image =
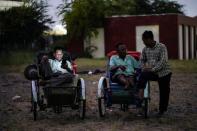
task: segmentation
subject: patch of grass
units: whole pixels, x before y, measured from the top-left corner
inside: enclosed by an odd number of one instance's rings
[[[2,54],[0,57],[0,71],[3,72],[23,72],[24,69],[26,65],[33,63],[34,57],[35,57],[33,52],[29,51],[13,51],[15,52],[11,52],[7,54]]]
[[[99,69],[105,70],[106,69],[107,61],[106,59],[95,59],[83,58],[79,58],[81,59],[77,59],[76,62],[78,66],[78,70],[81,70],[79,71],[84,70],[93,70],[98,68]]]
[[[34,53],[30,51],[16,51],[12,52],[9,52],[11,53],[1,55],[0,58],[0,65],[8,66],[11,65],[21,65],[29,63],[32,63],[34,57]]]
[[[169,63],[173,72],[178,72],[193,73],[191,72],[196,73],[197,71],[197,60],[169,60]],[[107,59],[95,59],[79,58],[81,59],[77,59],[76,63],[78,64],[78,69],[80,70],[89,69],[91,69],[89,70],[98,68],[101,69],[106,69],[107,61]]]
[[[186,72],[191,73],[193,73],[191,72],[196,73],[197,71],[197,60],[170,60],[169,62],[171,67],[174,73],[175,72],[183,72],[188,73]]]
[[[23,73],[25,68],[28,64],[24,64],[20,65],[1,65],[0,68],[0,72],[3,73],[14,72],[19,73]]]
[[[0,71],[15,72],[23,72],[25,66],[30,64],[34,62],[33,61],[35,57],[35,53],[27,51],[18,51],[14,52],[9,55],[0,56]],[[82,58],[80,58],[76,60],[78,67],[77,66],[78,71],[90,70],[94,71],[93,70],[97,69],[106,70],[107,60],[106,58],[98,59]],[[171,67],[173,72],[177,72],[192,73],[192,72],[197,73],[197,60],[169,60],[169,63]]]

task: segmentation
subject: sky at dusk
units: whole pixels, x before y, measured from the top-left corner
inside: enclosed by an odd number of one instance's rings
[[[176,1],[181,4],[186,6],[184,6],[184,11],[187,16],[197,16],[197,0],[170,0],[172,1]],[[55,22],[54,26],[57,25],[61,25],[61,20],[60,22],[61,18],[58,15],[58,10],[56,9],[58,5],[60,5],[62,2],[62,0],[48,0],[49,6],[50,6],[49,9],[49,16],[50,14],[53,18],[53,19]]]

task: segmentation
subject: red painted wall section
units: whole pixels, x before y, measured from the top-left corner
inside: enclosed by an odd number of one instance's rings
[[[184,24],[188,25],[197,26],[197,18],[186,17],[186,16],[174,14],[163,14],[159,15],[153,15],[131,16],[127,16],[109,17],[105,19],[104,26],[105,48],[105,54],[115,49],[115,45],[120,42],[125,43],[127,46],[128,50],[136,51],[136,26],[140,26],[159,25],[159,36],[160,42],[164,43],[166,46],[168,50],[169,58],[172,59],[178,59],[178,43],[179,39],[178,32],[178,28],[179,24]],[[69,52],[71,52],[80,55],[84,52],[84,44],[82,39],[74,39],[69,42],[68,48],[67,46]]]
[[[128,49],[133,50],[134,50],[134,44],[132,44],[132,36],[134,36],[133,32],[134,32],[131,23],[126,19],[128,18],[118,18],[114,19],[106,19],[105,24],[105,47],[106,53],[110,52],[110,51],[115,49],[115,45],[119,42],[122,42],[126,44]]]
[[[104,53],[107,53],[114,49],[115,45],[119,42],[122,42],[126,44],[129,50],[135,50],[136,48],[136,26],[155,25],[159,25],[160,42],[163,42],[167,46],[170,58],[174,58],[172,59],[178,58],[178,30],[177,19],[177,15],[150,15],[148,16],[138,16],[118,17],[112,17],[106,18],[105,25],[105,42],[106,52]]]
[[[84,46],[83,39],[71,39],[68,44],[67,46],[67,50],[73,54],[80,55],[82,55],[84,52]]]
[[[179,39],[178,32],[178,21],[177,16],[173,15],[171,16],[164,16],[160,22],[159,24],[160,28],[160,42],[166,45],[166,46],[168,50],[168,55],[170,59],[178,59],[178,44],[179,40],[177,39]]]

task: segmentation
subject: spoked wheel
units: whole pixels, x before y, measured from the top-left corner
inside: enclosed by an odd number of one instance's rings
[[[101,97],[99,98],[98,99],[98,105],[99,113],[100,117],[104,117],[106,112],[106,103],[105,105],[106,101],[105,103],[104,89],[101,93]]]
[[[62,113],[62,106],[60,105],[56,106],[53,106],[53,108],[54,112],[58,114]]]
[[[32,102],[32,108],[34,120],[35,122],[37,119],[37,102]]]
[[[31,89],[32,103],[32,109],[34,120],[35,122],[37,119],[37,113],[38,99],[38,92],[37,81],[33,80],[32,79],[31,85]]]
[[[149,109],[150,97],[150,83],[149,80],[146,84],[146,86],[144,90],[144,102],[143,100],[144,104],[143,108],[144,110],[144,118],[148,118],[149,113]]]
[[[86,95],[85,86],[85,82],[81,77],[80,80],[78,82],[77,86],[79,87],[78,96],[79,111],[79,116],[82,120],[83,119],[85,118],[86,108],[86,97],[85,99]]]
[[[129,105],[127,104],[121,104],[120,106],[122,107],[120,109],[125,112],[128,110]]]
[[[81,119],[84,119],[85,118],[86,106],[86,100],[80,100],[79,107],[79,115]]]
[[[106,102],[105,89],[107,89],[107,82],[106,78],[102,77],[101,77],[98,84],[98,105],[99,115],[100,117],[104,117],[106,112],[106,105],[107,103]]]

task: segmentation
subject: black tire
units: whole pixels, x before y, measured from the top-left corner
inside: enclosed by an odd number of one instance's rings
[[[100,117],[104,117],[106,112],[106,107],[109,105],[105,104],[108,102],[106,102],[107,100],[106,93],[108,93],[107,90],[107,82],[106,78],[102,78],[104,77],[100,78],[99,83],[102,82],[102,83],[98,85],[100,89],[99,91],[102,91],[98,93],[101,93],[99,97],[98,98],[98,105],[99,115]]]
[[[149,102],[148,98],[145,98],[144,101],[144,118],[148,118],[149,110]]]
[[[32,102],[32,108],[34,120],[35,122],[37,119],[37,102]]]
[[[35,83],[35,91],[34,89],[35,92],[33,93],[33,85],[30,86],[32,86],[31,89],[31,97],[32,109],[31,109],[33,113],[34,121],[38,120],[37,119],[37,115],[38,101],[37,103],[38,99],[36,97],[34,98],[33,94],[35,93],[35,94],[38,98],[39,94],[38,96],[38,90],[37,81],[33,81],[31,82]]]
[[[105,102],[104,97],[101,98],[100,99],[99,97],[98,102],[99,116],[102,117],[106,116],[105,115],[106,110],[105,109],[106,105],[105,107]]]
[[[83,83],[82,85],[83,81],[82,83],[83,79],[81,78],[78,82],[77,84],[78,88],[77,95],[78,93],[77,98],[79,99],[77,99],[79,107],[79,116],[82,120],[83,119],[85,118],[86,110],[86,99],[83,98],[82,93],[82,89]],[[84,85],[85,87],[85,84]],[[86,95],[86,92],[85,93]]]
[[[86,100],[80,100],[79,105],[79,116],[82,120],[83,119],[85,118],[86,108]]]
[[[120,104],[120,110],[123,111],[124,111],[124,107],[123,104]]]
[[[121,111],[125,111],[124,112],[128,111],[128,109],[129,105],[127,104],[120,104],[120,107]]]

